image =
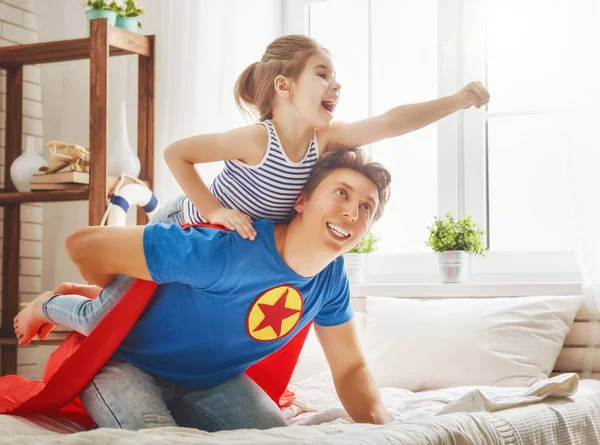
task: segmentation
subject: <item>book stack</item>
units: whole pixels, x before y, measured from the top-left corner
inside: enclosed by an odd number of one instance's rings
[[[80,188],[83,186],[89,185],[89,172],[71,171],[65,171],[54,173],[33,175],[31,186],[31,191],[50,190],[62,190]]]
[[[69,171],[44,174],[37,174],[33,175],[31,186],[31,191],[61,190],[78,189],[89,187],[89,172]],[[113,193],[115,188],[120,179],[116,177],[108,176],[106,180],[106,189],[110,197]],[[130,184],[134,182],[132,179],[126,177],[123,184]],[[150,187],[148,181],[141,181],[147,186]]]

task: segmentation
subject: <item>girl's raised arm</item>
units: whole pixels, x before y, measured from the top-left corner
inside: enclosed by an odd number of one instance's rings
[[[268,135],[263,125],[252,125],[231,130],[223,133],[207,134],[194,136],[177,141],[167,147],[164,152],[164,158],[169,168],[186,195],[206,220],[213,224],[220,224],[232,230],[237,230],[243,238],[253,239],[256,234],[252,226],[252,221],[250,217],[237,210],[225,208],[211,192],[194,167],[194,164],[236,159],[252,165],[260,162],[266,149]]]
[[[334,122],[330,127],[320,130],[321,136],[325,142],[326,150],[367,145],[384,139],[399,136],[417,130],[441,119],[459,110],[469,108],[473,106],[479,108],[489,102],[489,94],[480,82],[471,82],[456,94],[430,101],[420,103],[404,105],[394,108],[381,115],[351,123]]]

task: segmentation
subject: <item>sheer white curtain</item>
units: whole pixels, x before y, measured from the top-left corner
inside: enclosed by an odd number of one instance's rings
[[[269,42],[281,34],[282,26],[281,0],[227,0],[223,1],[203,0],[145,0],[144,33],[156,34],[156,145],[155,190],[160,200],[170,199],[181,191],[162,160],[162,152],[168,144],[178,139],[196,134],[219,132],[246,124],[233,102],[233,87],[238,75],[252,62],[259,60]],[[221,169],[219,165],[199,167],[205,179],[210,180]]]
[[[563,79],[558,88],[558,96],[561,121],[556,126],[568,147],[568,169],[571,197],[575,227],[574,239],[578,259],[584,280],[583,292],[587,297],[587,304],[595,313],[600,307],[600,179],[600,107],[600,0],[579,0],[565,5],[565,25],[566,35],[558,54],[562,59]],[[593,366],[592,355],[588,353],[588,358],[584,371],[591,372]],[[590,339],[594,337],[593,330],[597,329],[597,323],[593,323]]]

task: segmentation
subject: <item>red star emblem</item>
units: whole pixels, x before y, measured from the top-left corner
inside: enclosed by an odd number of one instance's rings
[[[282,324],[285,319],[300,312],[298,309],[290,309],[285,306],[289,289],[286,289],[282,296],[277,301],[274,305],[258,303],[259,308],[264,313],[264,318],[260,324],[255,328],[255,332],[270,326],[274,331],[278,337],[280,336]]]

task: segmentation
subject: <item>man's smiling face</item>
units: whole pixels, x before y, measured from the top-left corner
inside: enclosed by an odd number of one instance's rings
[[[302,224],[311,234],[313,238],[337,256],[341,255],[356,245],[368,230],[372,222],[378,205],[378,198],[377,187],[369,178],[354,170],[346,168],[335,169],[328,174],[309,197],[302,195],[298,200],[295,208],[297,212],[302,214]]]

